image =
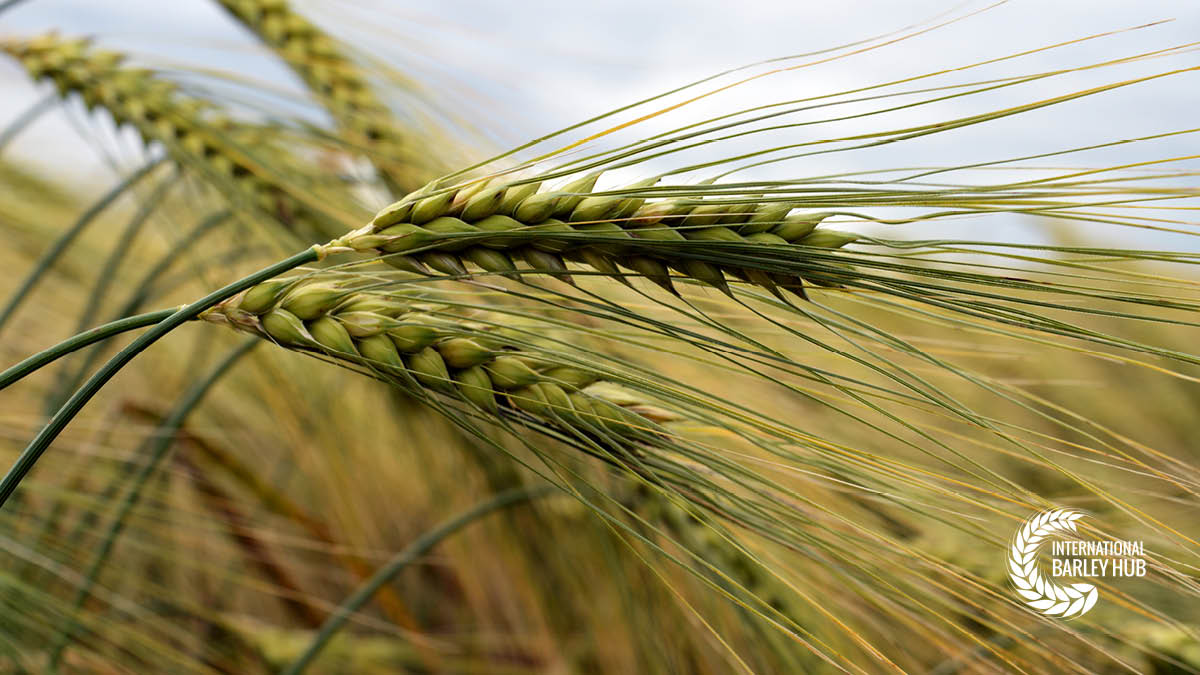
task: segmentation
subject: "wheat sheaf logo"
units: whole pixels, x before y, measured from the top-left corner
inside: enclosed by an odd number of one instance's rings
[[[1026,520],[1013,539],[1008,558],[1010,578],[1016,589],[1029,606],[1046,615],[1064,618],[1078,617],[1090,610],[1098,601],[1098,594],[1094,585],[1087,583],[1073,583],[1066,586],[1061,586],[1043,575],[1038,565],[1038,553],[1042,543],[1048,538],[1058,534],[1077,533],[1075,522],[1083,517],[1083,513],[1066,509],[1052,509],[1035,515]]]

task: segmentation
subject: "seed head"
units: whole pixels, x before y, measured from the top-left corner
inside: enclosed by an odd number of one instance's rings
[[[317,277],[268,281],[215,308],[204,318],[263,336],[287,348],[320,354],[368,371],[403,388],[459,399],[488,414],[520,420],[531,418],[572,433],[620,440],[626,450],[634,446],[656,422],[631,410],[645,403],[635,399],[610,402],[606,390],[594,388],[603,382],[602,373],[565,360],[552,350],[530,352],[529,341],[539,339],[537,330],[519,331],[500,321],[482,324],[430,312],[437,307],[419,296],[392,291],[361,290]]]
[[[750,254],[755,246],[771,247],[792,244],[835,249],[859,239],[856,235],[817,228],[829,213],[793,213],[793,203],[776,201],[754,202],[755,196],[703,200],[669,199],[649,202],[637,193],[658,183],[658,176],[630,186],[627,193],[591,194],[599,175],[594,173],[576,179],[559,190],[535,191],[540,183],[500,184],[481,180],[459,189],[430,184],[379,212],[371,226],[338,242],[355,250],[375,250],[392,266],[421,274],[469,275],[471,266],[492,273],[511,275],[517,271],[517,259],[532,269],[573,284],[565,261],[581,262],[599,272],[625,281],[624,267],[675,294],[671,270],[729,293],[727,274],[770,290],[789,289],[804,297],[803,279],[719,261],[689,256],[690,246],[704,244],[743,246],[734,251]]]

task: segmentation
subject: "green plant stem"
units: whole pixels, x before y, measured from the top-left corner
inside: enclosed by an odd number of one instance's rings
[[[557,487],[544,485],[539,487],[514,489],[499,494],[446,521],[424,534],[395,556],[335,609],[326,620],[310,644],[296,660],[283,671],[284,675],[297,675],[305,670],[351,615],[368,602],[374,594],[404,569],[443,540],[469,524],[497,510],[530,501],[558,491]]]
[[[77,325],[76,331],[82,331],[96,320],[102,303],[109,295],[110,289],[116,280],[118,270],[125,256],[131,249],[137,237],[149,219],[162,204],[171,189],[179,184],[180,177],[177,171],[174,176],[159,183],[152,192],[140,205],[96,274],[96,281],[93,285]]]
[[[7,672],[11,672],[15,675],[28,675],[29,671],[23,665],[19,652],[14,644],[6,638],[0,635],[0,651],[6,655],[11,664],[12,670]]]
[[[76,326],[76,332],[81,332],[96,321],[101,306],[116,278],[119,266],[146,222],[160,206],[171,189],[178,184],[180,177],[177,171],[173,177],[158,184],[151,195],[141,204],[100,268]],[[67,395],[76,388],[90,369],[90,362],[86,369],[73,373],[66,364],[61,368],[57,386],[51,388],[47,394],[44,401],[45,414],[49,415],[60,406]]]
[[[0,391],[30,374],[68,354],[121,333],[158,323],[178,312],[178,308],[170,308],[119,319],[85,331],[29,357],[0,373]]]
[[[26,128],[42,115],[55,107],[60,102],[57,93],[53,93],[38,101],[7,126],[0,134],[0,154],[6,148],[8,144]],[[0,12],[4,8],[0,6]]]
[[[54,643],[48,665],[49,672],[56,672],[66,647],[78,628],[78,613],[86,600],[108,560],[130,514],[139,501],[143,490],[174,443],[177,433],[190,413],[194,410],[214,384],[243,356],[260,343],[262,339],[253,337],[246,340],[231,352],[210,371],[208,375],[198,381],[182,396],[174,408],[156,429],[145,454],[145,460],[137,474],[132,477],[132,483],[110,524],[75,596],[72,607],[72,616]]]
[[[180,309],[151,328],[107,362],[80,388],[70,398],[31,442],[0,482],[0,509],[44,452],[88,401],[122,368],[138,354],[174,329],[224,300],[260,282],[321,258],[321,247],[314,246],[222,288],[195,302]]]
[[[61,235],[36,263],[34,269],[28,274],[0,313],[0,330],[4,326],[44,276],[75,240],[99,214],[134,185],[161,164],[164,160],[160,158],[150,162],[123,180],[86,210],[71,227]]]
[[[149,298],[152,294],[154,284],[184,255],[192,249],[202,237],[212,231],[232,217],[232,213],[227,210],[221,210],[208,215],[201,220],[181,238],[172,244],[171,248],[154,266],[149,269],[138,283],[134,286],[134,290],[116,313],[116,318],[128,315],[138,310]]]
[[[114,315],[114,320],[127,316],[140,309],[153,293],[154,285],[165,272],[203,236],[232,216],[229,211],[221,211],[210,215],[198,223],[196,227],[175,244],[145,275],[125,302]],[[100,347],[91,351],[83,357],[82,362],[69,378],[63,381],[61,386],[55,391],[56,401],[55,409],[75,389],[81,384],[97,362],[105,355],[105,349]]]

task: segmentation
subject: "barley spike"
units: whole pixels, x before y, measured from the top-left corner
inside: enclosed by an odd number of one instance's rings
[[[656,420],[629,408],[650,409],[624,400],[615,402],[594,386],[603,380],[600,373],[542,352],[530,352],[527,342],[529,332],[510,328],[511,316],[491,324],[454,320],[436,314],[436,306],[424,299],[395,291],[362,290],[308,278],[269,281],[231,299],[206,313],[202,318],[266,338],[286,348],[323,355],[370,370],[376,376],[409,391],[416,389],[461,399],[487,413],[519,418],[523,414],[571,435],[606,440],[607,447],[629,450],[656,432]]]
[[[412,152],[391,111],[375,94],[366,74],[335,38],[294,10],[286,0],[217,0],[220,5],[280,56],[303,81],[353,145],[369,149],[380,176],[395,194],[405,194],[419,186],[422,159]]]
[[[431,269],[449,275],[465,275],[467,263],[492,273],[512,275],[519,259],[535,270],[572,282],[565,261],[583,263],[599,273],[624,280],[624,267],[675,294],[671,270],[730,294],[727,274],[780,295],[783,288],[804,296],[803,280],[715,258],[707,261],[687,252],[702,249],[704,244],[735,247],[744,253],[782,243],[834,250],[859,239],[857,235],[817,227],[829,213],[790,213],[795,205],[777,200],[725,199],[661,200],[649,202],[640,197],[606,193],[591,194],[597,177],[592,173],[556,191],[534,192],[525,181],[497,187],[481,181],[468,187],[443,189],[434,182],[380,211],[370,225],[331,242],[331,246],[379,253],[389,265],[427,275]],[[630,187],[634,195],[653,184],[653,178]]]

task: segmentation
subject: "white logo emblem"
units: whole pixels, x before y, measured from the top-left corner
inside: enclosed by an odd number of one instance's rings
[[[1075,521],[1082,517],[1083,513],[1066,509],[1055,509],[1040,513],[1026,520],[1014,538],[1008,558],[1010,578],[1018,593],[1025,598],[1027,604],[1043,614],[1065,618],[1079,616],[1090,610],[1097,602],[1098,594],[1094,585],[1087,583],[1073,583],[1063,587],[1043,576],[1039,569],[1037,555],[1044,540],[1053,535],[1067,532],[1076,533]]]

